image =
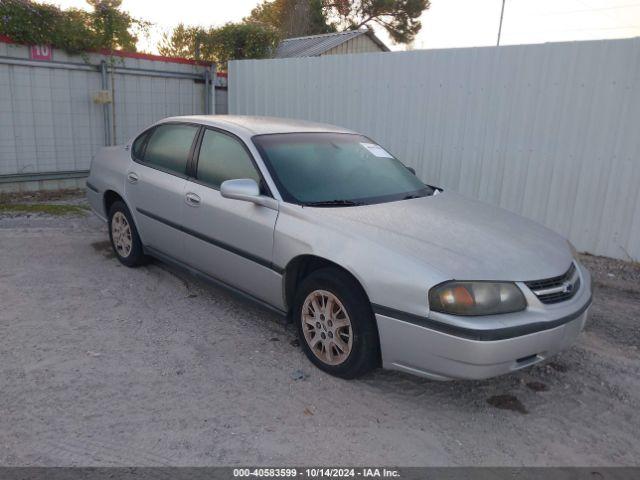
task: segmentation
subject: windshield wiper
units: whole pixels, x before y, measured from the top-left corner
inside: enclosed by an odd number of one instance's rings
[[[324,201],[308,202],[304,203],[305,206],[356,206],[363,205],[363,203],[350,200],[335,199],[337,200],[328,200]]]

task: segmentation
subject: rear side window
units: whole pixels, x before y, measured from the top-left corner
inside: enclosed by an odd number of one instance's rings
[[[169,124],[158,126],[153,130],[145,148],[143,160],[144,162],[182,175],[186,175],[187,162],[189,157],[189,153],[198,128],[191,125]],[[134,156],[136,147],[134,143]]]
[[[260,176],[253,163],[250,156],[240,142],[231,136],[212,130],[205,130],[201,144],[197,169],[197,178],[202,181],[216,188],[220,187],[221,183],[227,180],[248,178],[253,179],[260,185]]]

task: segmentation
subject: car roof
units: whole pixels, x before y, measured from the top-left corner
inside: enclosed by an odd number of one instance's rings
[[[294,119],[262,116],[224,115],[197,115],[193,116],[181,116],[166,118],[160,123],[169,122],[183,122],[196,123],[221,128],[237,134],[259,135],[264,134],[286,133],[323,132],[346,133],[355,133],[353,131],[337,126]]]

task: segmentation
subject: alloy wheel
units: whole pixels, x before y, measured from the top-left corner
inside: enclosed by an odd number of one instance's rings
[[[130,254],[133,246],[131,227],[125,215],[122,212],[118,211],[112,216],[111,229],[113,244],[118,255],[123,258],[127,258]]]
[[[349,356],[353,343],[353,331],[350,318],[345,308],[338,298],[330,292],[323,290],[315,290],[306,297],[303,305],[301,319],[303,332],[306,343],[317,358],[328,365],[338,365],[344,362]]]

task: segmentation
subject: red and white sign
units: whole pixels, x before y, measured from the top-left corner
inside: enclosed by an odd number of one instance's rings
[[[35,45],[30,47],[30,59],[34,60],[38,60],[51,61],[52,59],[52,48],[48,45]]]

